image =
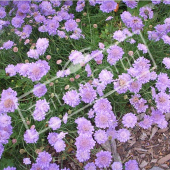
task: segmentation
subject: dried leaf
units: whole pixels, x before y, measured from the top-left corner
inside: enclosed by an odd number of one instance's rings
[[[134,148],[134,150],[145,152],[147,152],[149,151],[141,148]]]
[[[156,126],[152,128],[152,132],[150,136],[150,141],[152,139],[155,134],[158,130],[158,128]]]
[[[149,163],[147,162],[145,160],[143,161],[142,162],[139,166],[141,167],[139,168],[143,168]]]
[[[158,164],[162,164],[167,161],[170,160],[170,154],[167,155],[159,160],[158,163]]]

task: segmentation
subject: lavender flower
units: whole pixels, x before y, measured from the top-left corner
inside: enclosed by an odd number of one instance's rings
[[[3,44],[3,49],[7,49],[5,50],[11,49],[14,44],[14,42],[9,40]]]
[[[96,154],[97,158],[95,160],[95,164],[100,168],[105,168],[109,167],[110,164],[112,159],[111,152],[107,151],[101,151]]]
[[[137,7],[138,1],[134,0],[123,0],[123,1],[127,6],[128,7],[132,9],[136,7]]]
[[[144,105],[148,102],[144,99],[142,98],[139,100],[138,101],[134,106],[138,113],[140,113],[145,112],[148,107],[148,105]]]
[[[94,128],[91,124],[91,122],[83,117],[79,118],[78,117],[75,121],[75,123],[79,124],[78,125],[77,130],[78,128],[78,134],[92,134],[94,130]]]
[[[90,119],[94,117],[94,110],[92,109],[90,109],[88,113],[86,114],[88,114],[88,118],[90,118]]]
[[[20,28],[21,26],[24,22],[24,20],[18,17],[14,17],[11,22],[14,27],[16,28]]]
[[[94,107],[93,105],[94,110],[97,114],[100,113],[110,112],[112,109],[112,107],[110,103],[107,98],[103,98],[105,99],[98,99],[94,105]]]
[[[16,74],[16,67],[14,65],[10,64],[5,68],[6,73],[10,75],[8,76],[15,76]]]
[[[143,26],[144,26],[142,20],[138,17],[133,16],[130,22],[130,26],[129,24],[130,28],[131,26],[132,32],[136,32],[142,30]]]
[[[163,35],[162,37],[162,41],[163,40],[165,44],[169,44],[170,46],[170,37],[167,35]]]
[[[144,118],[145,119],[137,124],[144,129],[147,129],[151,127],[153,122],[152,118],[150,116],[146,115],[145,114]]]
[[[0,142],[0,160],[4,151],[4,147]]]
[[[45,85],[46,84],[44,84],[39,83],[35,85],[33,91],[34,95],[37,97],[41,97],[45,95],[47,91],[47,89]]]
[[[97,64],[102,64],[103,56],[103,55],[102,51],[98,50],[94,50],[96,51],[92,51],[91,55],[94,60],[95,60]]]
[[[92,161],[91,163],[87,163],[84,167],[84,170],[91,170],[89,169],[93,170],[96,170],[96,167],[94,163]]]
[[[92,135],[86,134],[80,134],[76,139],[75,145],[76,145],[78,151],[82,151],[82,152],[86,151],[90,151],[91,148],[92,150],[95,145],[95,142],[91,136]]]
[[[24,158],[23,161],[24,164],[27,165],[31,164],[30,158]]]
[[[65,125],[67,122],[68,117],[68,113],[65,113],[64,117],[63,115],[63,121]]]
[[[132,14],[131,16],[130,12],[125,11],[121,14],[121,18],[123,22],[124,22],[127,27],[130,27],[130,25],[132,18]]]
[[[68,19],[65,23],[65,27],[66,31],[70,32],[68,31],[74,31],[78,26],[75,20],[71,19],[69,21]]]
[[[162,63],[165,64],[166,69],[170,69],[170,58],[166,57],[164,58]]]
[[[113,35],[113,38],[120,42],[123,42],[126,38],[126,36],[123,31],[119,30],[117,31],[115,31]]]
[[[160,110],[156,110],[152,109],[151,118],[153,121],[153,123],[161,124],[162,121],[165,120],[165,115],[163,115],[163,114]]]
[[[92,74],[92,72],[89,64],[88,63],[85,67],[85,71],[87,72],[87,77],[90,77]]]
[[[88,160],[89,158],[90,160],[90,153],[87,149],[87,151],[80,151],[78,150],[76,154],[77,159],[81,162],[84,162]]]
[[[55,148],[56,152],[60,152],[65,150],[66,145],[64,141],[61,139],[60,139],[56,141],[54,145],[54,150]]]
[[[143,51],[143,53],[147,53],[147,51],[148,51],[146,46],[143,44],[139,43],[137,47],[138,49]]]
[[[129,130],[125,129],[119,129],[117,132],[117,139],[121,142],[125,142],[129,140],[131,135]]]
[[[60,170],[59,167],[60,166],[55,163],[50,163],[49,166],[48,170]],[[52,2],[54,2],[53,0]]]
[[[96,141],[97,141],[97,143],[101,144],[106,142],[108,138],[108,137],[105,131],[100,129],[101,130],[95,131],[95,132],[94,136]]]
[[[111,45],[109,49],[107,49],[107,51],[108,55],[107,60],[108,61],[110,65],[115,65],[117,61],[121,59],[124,53],[123,49],[120,47],[116,45],[112,45],[112,47]]]
[[[99,80],[106,85],[111,83],[113,80],[113,75],[110,71],[106,70],[102,70],[99,75]]]
[[[48,47],[49,45],[49,40],[45,38],[39,38],[36,43],[36,47],[39,55],[43,55]],[[44,2],[45,2],[45,1],[44,0]]]
[[[2,7],[0,7],[0,19],[4,18],[6,15],[5,9]]]
[[[132,113],[128,113],[124,115],[122,119],[123,121],[122,122],[124,126],[128,128],[131,127],[132,128],[136,125],[137,121],[137,117],[133,114]]]
[[[101,5],[100,6],[100,10],[107,13],[112,12],[115,8],[116,10],[117,4],[114,0],[111,0],[113,1],[106,0],[108,1],[103,1]]]
[[[61,124],[61,120],[57,117],[51,117],[49,121],[49,127],[50,127],[54,130],[58,130],[56,129],[60,128]]]
[[[139,170],[138,164],[136,160],[129,160],[129,161],[125,163],[125,170]]]
[[[112,167],[111,165],[112,169],[113,170],[122,170],[123,168],[122,163],[120,162],[113,162]]]
[[[33,115],[32,115],[34,119],[34,120],[39,121],[40,121],[44,120],[46,115],[45,112],[40,111],[42,110],[37,109],[35,111],[34,109]]]
[[[6,127],[10,125],[11,123],[11,117],[6,114],[0,114],[0,126],[2,127]]]
[[[93,88],[89,83],[87,83],[84,85],[80,84],[79,93],[81,97],[81,100],[85,102],[86,103],[91,103],[95,100],[97,95],[96,96],[96,92]]]
[[[73,50],[69,56],[69,60],[73,62],[73,64],[79,64],[83,62],[84,61],[84,57],[82,53],[78,51],[75,50],[74,52]]]
[[[49,152],[44,151],[42,153],[41,151],[38,155],[37,160],[36,158],[37,165],[38,163],[41,167],[42,168],[48,168],[49,167],[49,163],[50,163],[52,159],[51,154],[47,153]]]
[[[110,113],[106,112],[99,112],[101,113],[97,113],[97,115],[95,117],[95,123],[97,127],[101,128],[105,128],[109,127],[109,123],[111,119],[111,117]]]
[[[37,50],[35,49],[31,49],[27,52],[27,56],[30,58],[39,59],[39,54]]]
[[[152,12],[151,8],[147,7],[142,7],[138,10],[140,11],[139,15],[142,16],[146,21],[148,18],[151,19],[153,18],[153,10]]]
[[[79,95],[76,90],[72,90],[67,92],[66,93],[63,97],[64,102],[72,107],[74,107],[78,105],[79,105],[80,101]]]
[[[35,130],[37,129],[30,129],[26,130],[26,131],[24,135],[24,139],[26,143],[36,143],[38,141],[39,137],[39,135],[37,131]]]
[[[16,168],[14,167],[7,166],[9,167],[2,169],[5,170],[16,170]]]
[[[109,128],[109,130],[108,128],[106,132],[108,137],[111,137],[111,139],[116,139],[117,137],[117,131],[113,128]]]

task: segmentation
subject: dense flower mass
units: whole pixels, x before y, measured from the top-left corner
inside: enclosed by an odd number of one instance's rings
[[[168,12],[169,0],[153,0],[144,3],[138,0],[124,0],[120,1],[112,0],[80,0],[76,1],[70,0],[51,0],[47,1],[37,0],[15,1],[0,1],[0,33],[1,37],[0,46],[0,79],[0,87],[1,91],[0,98],[0,159],[2,159],[2,170],[15,170],[19,168],[34,170],[70,170],[68,166],[74,169],[79,168],[87,170],[105,169],[120,170],[139,170],[138,161],[142,166],[139,160],[116,160],[112,151],[113,147],[122,143],[133,142],[129,140],[135,138],[139,128],[143,133],[153,128],[163,129],[168,128],[170,107],[170,60],[168,50],[170,43],[170,19]],[[10,162],[4,162],[9,155],[9,147],[12,156],[19,152],[21,156],[14,158],[10,157]],[[18,148],[23,140],[24,148]],[[74,159],[76,166],[69,161]],[[67,161],[67,167],[63,167]]]

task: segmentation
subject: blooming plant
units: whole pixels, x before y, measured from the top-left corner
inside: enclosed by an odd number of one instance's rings
[[[148,1],[125,0],[121,1],[111,0],[80,0],[76,1],[70,0],[34,0],[16,1],[0,1],[0,67],[0,138],[0,170],[21,170],[25,169],[34,170],[67,170],[78,169],[93,170],[97,169],[130,170],[139,170],[141,161],[132,157],[122,161],[120,156],[118,160],[115,155],[116,151],[116,144],[125,143],[131,141],[135,128],[142,130],[150,130],[153,126],[162,129],[168,128],[168,123],[167,115],[170,111],[170,59],[169,55],[170,35],[169,0],[154,0]],[[105,147],[108,143],[111,148],[115,146],[113,150]],[[166,13],[162,14],[163,9]]]

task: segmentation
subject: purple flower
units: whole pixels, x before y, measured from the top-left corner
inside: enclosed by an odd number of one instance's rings
[[[96,96],[96,92],[93,88],[89,83],[87,83],[84,85],[80,84],[79,93],[80,97],[81,95],[81,100],[85,102],[86,103],[91,103],[95,100],[97,95]]]
[[[3,130],[0,130],[0,134],[1,138],[0,139],[0,143],[5,144],[9,143],[8,142],[9,137],[10,139],[10,135],[7,131]]]
[[[37,131],[35,130],[37,129],[30,129],[26,130],[26,131],[24,135],[24,139],[26,143],[36,143],[38,141],[39,137],[39,135]]]
[[[123,168],[122,163],[120,162],[113,162],[112,166],[111,164],[112,170],[122,170]]]
[[[77,2],[76,11],[79,12],[80,12],[84,9],[85,5],[85,1],[83,0],[78,0]]]
[[[51,2],[46,1],[42,1],[42,2],[39,6],[41,13],[46,16],[55,14],[55,11],[52,7],[52,6]]]
[[[8,76],[15,76],[16,74],[16,67],[14,65],[10,64],[5,68],[6,73],[10,75]]]
[[[51,117],[49,121],[49,127],[50,127],[54,130],[58,130],[56,129],[60,128],[61,124],[61,122],[60,118],[56,117]]]
[[[12,25],[16,28],[20,28],[21,26],[24,22],[24,20],[23,19],[18,17],[14,17],[11,22],[12,22]]]
[[[68,119],[68,113],[65,113],[64,117],[63,115],[63,120],[64,124],[66,124]]]
[[[147,53],[148,51],[147,46],[146,46],[143,44],[139,43],[137,47],[138,49],[143,51],[143,53]]]
[[[18,5],[18,9],[20,12],[25,14],[26,13],[30,12],[30,4],[26,2],[24,3],[19,3]]]
[[[160,40],[160,38],[157,32],[155,31],[147,31],[148,35],[148,38],[149,40],[158,41]]]
[[[94,110],[92,109],[90,109],[88,113],[86,114],[88,114],[88,118],[90,118],[90,119],[94,117]]]
[[[162,41],[163,40],[165,44],[169,44],[170,46],[170,37],[167,35],[163,35],[162,37]]]
[[[94,60],[95,60],[97,64],[102,64],[103,56],[103,55],[102,51],[98,50],[94,50],[96,51],[92,51],[91,55]]]
[[[123,75],[119,75],[119,77],[114,83],[114,88],[119,94],[124,93],[127,91],[130,85],[131,81],[131,79],[130,75],[129,75],[125,73],[121,74]]]
[[[153,10],[152,12],[151,8],[147,7],[142,7],[138,10],[140,11],[139,15],[142,16],[146,21],[148,18],[151,19],[153,18]]]
[[[163,115],[163,113],[161,111],[152,109],[151,118],[153,121],[153,123],[160,124],[164,119],[165,121],[165,115]]]
[[[111,139],[116,139],[117,137],[117,131],[113,128],[109,128],[109,130],[108,128],[106,132],[108,137],[111,137]]]
[[[57,30],[57,35],[61,38],[65,38],[66,36],[65,32],[63,31],[61,31]]]
[[[75,50],[74,52],[73,50],[69,56],[69,60],[72,62],[74,63],[72,64],[79,64],[83,62],[84,61],[84,57],[82,53],[78,51]]]
[[[158,125],[158,127],[162,129],[167,128],[168,124],[168,122],[164,119],[163,121],[162,119]]]
[[[105,128],[109,127],[109,123],[111,119],[111,114],[107,112],[99,112],[101,113],[97,113],[97,115],[95,117],[95,123],[97,127],[101,128]]]
[[[60,166],[55,163],[50,163],[52,164],[49,164],[48,170],[60,170],[59,167]],[[53,2],[53,1],[52,0],[52,2]]]
[[[94,128],[91,124],[91,122],[83,117],[79,118],[78,117],[75,121],[75,123],[79,124],[78,125],[77,127],[78,131],[78,134],[92,134],[94,130]]]
[[[130,27],[131,19],[132,21],[132,16],[130,12],[126,11],[125,11],[121,14],[121,18],[123,22],[124,22],[127,27]]]
[[[47,153],[49,152],[44,151],[42,153],[41,151],[38,155],[37,160],[36,158],[37,165],[38,163],[41,167],[42,168],[48,168],[49,167],[49,163],[50,163],[52,159],[51,154]]]
[[[24,164],[27,165],[31,164],[30,158],[24,158],[23,161]]]
[[[150,117],[152,116],[145,115],[144,118],[145,119],[137,124],[144,129],[147,129],[151,127],[153,122],[152,118]]]
[[[117,31],[115,31],[113,35],[113,39],[118,40],[116,41],[123,42],[126,38],[126,36],[123,31],[119,30]]]
[[[111,45],[109,49],[107,49],[107,51],[108,55],[107,60],[110,65],[115,65],[117,61],[121,59],[124,53],[123,49],[120,47],[116,45],[112,45],[112,47]]]
[[[94,162],[90,162],[92,163],[88,163],[84,166],[84,170],[96,170],[96,166],[95,166]]]
[[[112,12],[115,8],[116,10],[117,4],[114,0],[111,0],[113,1],[106,0],[108,1],[103,1],[101,5],[100,6],[100,10],[107,13]]]
[[[112,107],[110,103],[107,98],[103,98],[105,99],[98,99],[94,105],[93,107],[95,112],[97,113],[101,113],[110,112],[112,109]]]
[[[65,28],[67,32],[72,31],[74,31],[78,26],[75,20],[71,19],[69,21],[68,19],[65,23]]]
[[[108,138],[108,137],[105,131],[100,129],[100,130],[95,131],[95,132],[94,136],[96,141],[97,141],[97,143],[101,144],[106,142]]]
[[[6,127],[11,124],[11,117],[6,114],[0,114],[0,127]]]
[[[39,83],[35,85],[33,91],[34,95],[37,97],[41,97],[45,95],[47,91],[47,89],[45,85],[46,84],[44,84]]]
[[[46,24],[47,32],[50,33],[48,34],[53,36],[57,34],[57,29],[59,26],[59,22],[53,19],[52,20],[48,20]]]
[[[48,47],[49,45],[49,40],[45,38],[39,38],[36,43],[36,47],[39,54],[39,55],[43,55]],[[44,0],[44,2],[45,2],[45,1]]]
[[[164,58],[162,63],[165,64],[166,69],[170,69],[170,58],[166,57]]]
[[[155,30],[157,31],[159,37],[161,38],[162,36],[167,34],[167,29],[166,24],[161,25],[159,24],[155,26]]]
[[[123,0],[123,1],[127,6],[128,7],[133,9],[133,8],[137,7],[138,2],[135,0]]]
[[[158,93],[155,97],[155,101],[157,105],[157,107],[161,112],[165,112],[166,113],[170,111],[170,95],[167,94],[163,92]]]
[[[78,151],[83,151],[81,152],[86,151],[90,151],[91,148],[92,150],[95,145],[95,142],[92,137],[91,135],[87,134],[80,134],[76,139],[75,145],[76,145]]]
[[[111,16],[107,17],[105,21],[106,21],[110,20],[114,17]]]
[[[27,56],[30,58],[39,59],[39,54],[37,50],[35,49],[31,49],[27,52]]]
[[[78,105],[79,105],[80,101],[79,95],[76,90],[72,90],[67,92],[66,93],[63,97],[64,102],[72,107],[74,107]]]
[[[45,112],[40,111],[42,110],[37,109],[35,111],[34,109],[33,115],[32,115],[34,119],[34,120],[39,121],[40,121],[44,120],[46,115]]]
[[[138,101],[134,106],[138,113],[140,113],[145,112],[148,107],[148,105],[144,105],[148,102],[144,99],[142,98],[139,100]]]
[[[7,49],[5,50],[11,49],[14,44],[14,42],[9,40],[3,44],[3,49]]]
[[[113,80],[113,75],[110,71],[106,70],[102,70],[99,75],[99,80],[106,85],[111,83]]]
[[[65,150],[66,145],[64,141],[61,139],[60,139],[56,141],[54,145],[54,150],[55,148],[56,152],[60,152]]]
[[[133,92],[134,93],[138,93],[142,87],[142,83],[136,80],[136,81],[131,82],[129,87],[129,91]]]
[[[49,145],[55,146],[53,145],[57,142],[58,138],[58,134],[54,132],[50,133],[49,133],[47,138],[49,143],[51,144]]]
[[[33,170],[42,169],[40,164],[34,163],[33,162],[31,169],[29,170]]]
[[[170,1],[168,0],[163,0],[163,3],[166,4],[170,4]]]
[[[129,24],[130,28],[131,26],[132,32],[136,32],[141,30],[143,27],[144,26],[142,20],[138,17],[133,16],[130,22],[130,26]]]
[[[117,139],[121,142],[125,142],[129,140],[131,135],[129,130],[125,129],[119,129],[117,132]]]
[[[158,78],[156,84],[156,88],[160,91],[164,92],[167,88],[168,87],[170,86],[170,80],[167,74],[165,73],[160,73],[158,76]]]
[[[157,4],[161,3],[161,0],[151,0],[153,4]]]
[[[129,160],[129,161],[125,163],[125,170],[139,170],[138,164],[136,160]]]
[[[84,151],[80,151],[78,150],[76,154],[77,159],[81,162],[84,162],[88,160],[89,158],[90,160],[90,151],[86,150]]]
[[[136,124],[137,123],[137,119],[136,115],[135,115],[131,113],[128,113],[124,115],[122,119],[122,122],[125,127],[129,128],[129,127],[133,128]]]
[[[0,160],[4,151],[4,147],[0,142]]]
[[[6,15],[5,9],[2,7],[0,7],[0,19],[4,18]]]
[[[112,159],[111,152],[107,151],[102,151],[104,150],[101,151],[96,154],[97,158],[95,160],[95,164],[100,168],[105,168],[109,167],[110,164]]]
[[[92,72],[89,64],[88,63],[85,67],[85,71],[87,72],[87,77],[90,77],[92,74]]]
[[[47,99],[42,99],[44,100],[40,100],[36,101],[36,105],[35,109],[41,110],[43,112],[48,112],[49,109],[49,107],[50,109],[49,104],[46,100]]]

